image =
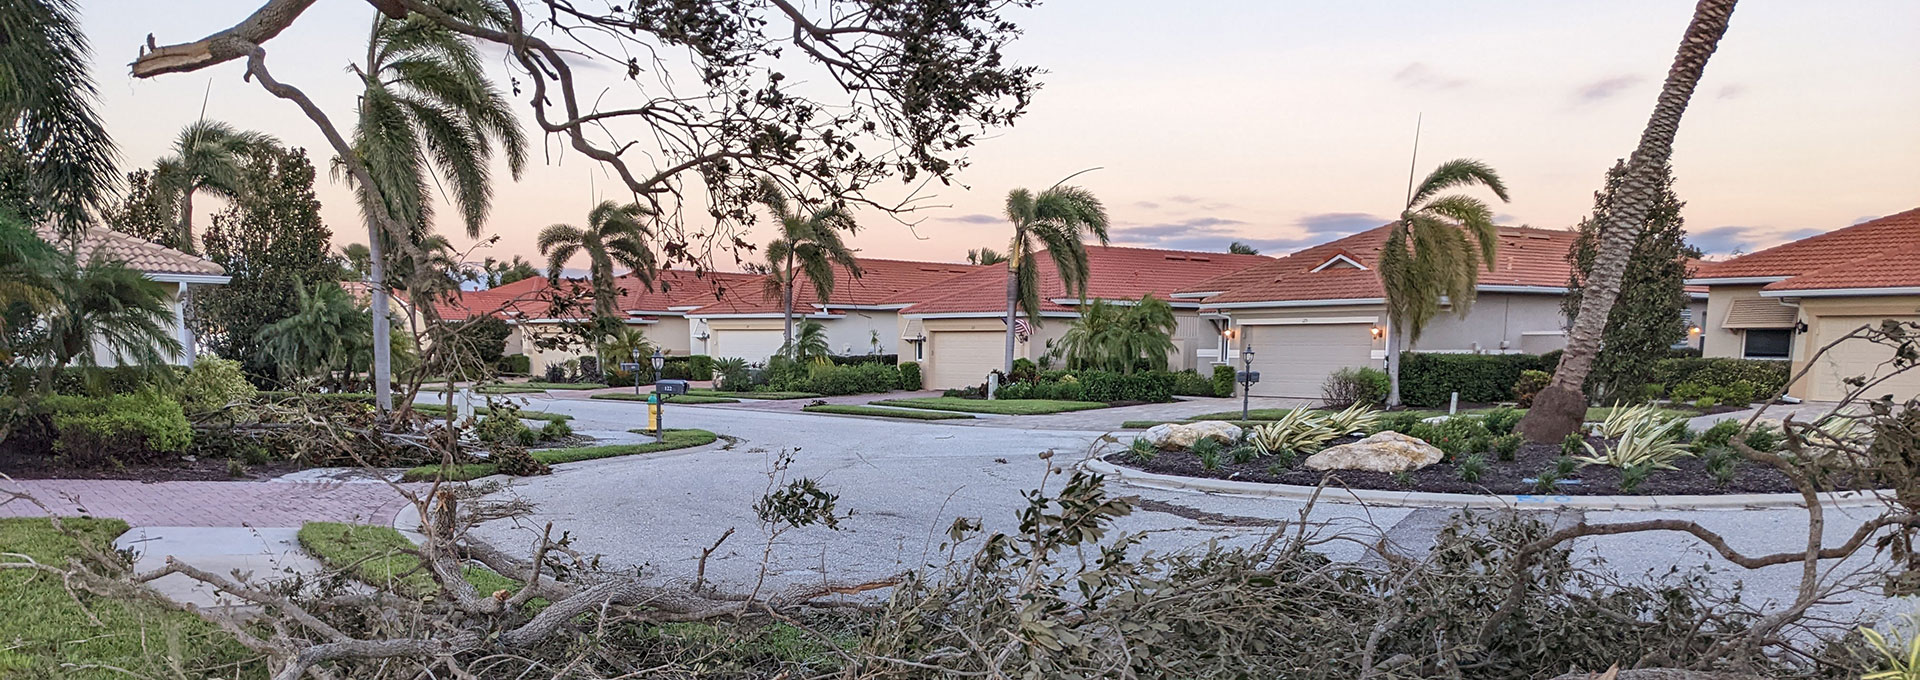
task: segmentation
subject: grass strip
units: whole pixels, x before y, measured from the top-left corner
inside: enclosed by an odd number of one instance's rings
[[[0,570],[0,678],[57,678],[81,680],[124,680],[130,677],[258,677],[258,656],[241,647],[232,637],[197,616],[148,602],[79,596],[86,609],[77,604],[57,575],[27,570]],[[65,518],[62,524],[79,535],[79,540],[57,531],[47,518],[0,518],[0,551],[26,555],[43,564],[62,566],[83,553],[81,540],[110,552],[112,541],[129,526],[119,519]],[[93,625],[87,612],[99,618],[100,626]]]
[[[827,404],[803,406],[802,411],[821,413],[866,416],[921,420],[971,419],[975,417],[971,414],[947,411],[914,411],[862,405]]]
[[[664,442],[652,442],[550,449],[531,451],[530,455],[537,460],[551,465],[701,446],[712,443],[718,436],[709,431],[697,429],[667,429]],[[403,481],[430,481],[437,478],[449,481],[466,481],[494,474],[497,467],[490,463],[479,462],[448,466],[438,465],[426,465],[413,468],[404,473]]]
[[[666,397],[666,403],[677,404],[704,404],[739,403],[738,399],[713,396],[690,394],[683,395],[673,395]],[[641,402],[648,402],[649,395],[620,394],[600,394],[591,396],[590,399]]]
[[[424,597],[439,592],[438,587],[416,556],[410,553],[416,546],[393,527],[324,522],[310,522],[303,525],[297,535],[303,549],[330,569],[351,569],[352,576],[361,582],[412,598]],[[470,565],[463,568],[463,577],[481,593],[490,594],[501,590],[514,591],[521,586],[518,582],[487,569]]]
[[[1006,415],[1038,415],[1105,408],[1107,404],[1099,402],[1035,399],[1006,399],[990,400],[953,397],[926,397],[870,401],[872,405]]]
[[[521,409],[518,414],[521,418],[525,419],[561,422],[572,420],[573,415]],[[449,411],[444,405],[415,403],[413,407],[415,411],[444,417]],[[490,415],[491,407],[475,407],[475,415]]]
[[[726,391],[702,388],[689,389],[687,394],[702,396],[741,399],[772,400],[783,400],[817,398],[824,396],[818,393],[790,391]]]

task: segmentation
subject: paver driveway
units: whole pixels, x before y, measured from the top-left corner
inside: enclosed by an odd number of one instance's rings
[[[1051,450],[1058,464],[1078,459],[1099,443],[1102,431],[1014,428],[1007,418],[968,424],[902,422],[737,408],[681,406],[668,411],[671,426],[708,428],[740,439],[734,446],[563,466],[553,476],[516,480],[500,497],[518,496],[537,508],[528,519],[490,523],[479,532],[507,548],[528,545],[536,528],[549,521],[575,538],[577,547],[624,566],[647,566],[674,578],[692,575],[701,552],[730,527],[737,530],[709,562],[709,579],[747,586],[758,576],[763,552],[770,555],[772,585],[832,578],[844,580],[870,578],[941,562],[940,546],[950,522],[959,517],[982,518],[990,530],[1012,531],[1025,492],[1041,484],[1047,464],[1038,455]],[[1119,487],[1114,490],[1149,502],[1118,525],[1119,530],[1145,532],[1149,550],[1191,549],[1211,539],[1245,544],[1265,537],[1276,523],[1298,519],[1303,505],[1291,501]],[[1791,598],[1799,567],[1790,564],[1751,573],[1731,568],[1692,539],[1678,535],[1637,535],[1586,540],[1577,545],[1582,557],[1601,560],[1625,577],[1664,572],[1673,565],[1714,564],[1724,581],[1744,580],[1749,603]],[[811,528],[785,533],[771,549],[750,506],[767,490],[770,465],[782,449],[794,455],[789,474],[817,479],[840,496],[840,509],[851,514],[838,531]],[[1453,511],[1322,503],[1310,515],[1314,529],[1352,532],[1371,541],[1383,537],[1416,553],[1428,546]],[[1748,553],[1792,550],[1805,532],[1804,511],[1588,512],[1588,518],[1623,521],[1680,514],[1727,535],[1733,546]],[[536,401],[535,408],[574,414],[580,429],[631,427],[645,418],[638,404],[550,399]],[[1830,542],[1842,541],[1869,513],[1868,509],[1830,511],[1827,532]],[[1351,543],[1335,542],[1323,549],[1336,559],[1363,559],[1365,550]],[[1842,604],[1846,608],[1883,606],[1869,597]]]

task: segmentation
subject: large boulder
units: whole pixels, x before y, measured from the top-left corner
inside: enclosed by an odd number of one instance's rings
[[[1189,449],[1199,440],[1205,438],[1215,439],[1224,444],[1230,444],[1237,441],[1241,435],[1241,429],[1234,425],[1220,421],[1202,421],[1188,424],[1161,424],[1148,429],[1143,435],[1144,439],[1158,448],[1166,450],[1178,450]]]
[[[1420,439],[1392,431],[1383,431],[1358,441],[1328,448],[1309,457],[1304,463],[1307,468],[1315,470],[1354,470],[1391,473],[1420,469],[1438,462],[1443,458],[1443,451]]]

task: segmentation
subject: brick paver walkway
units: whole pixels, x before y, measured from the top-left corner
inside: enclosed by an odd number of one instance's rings
[[[124,519],[132,526],[251,527],[298,527],[309,521],[325,521],[388,524],[407,501],[392,488],[382,483],[326,481],[306,482],[147,482],[112,480],[0,480],[0,488],[30,494],[62,516],[83,515]],[[0,504],[0,517],[37,517],[44,513],[29,502],[14,500]]]

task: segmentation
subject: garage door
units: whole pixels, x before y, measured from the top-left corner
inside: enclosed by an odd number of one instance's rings
[[[1261,372],[1261,382],[1253,387],[1252,394],[1258,396],[1316,398],[1322,397],[1322,384],[1329,374],[1343,367],[1375,366],[1377,362],[1371,358],[1372,343],[1369,324],[1345,324],[1257,325],[1243,327],[1244,337],[1255,352],[1254,370]]]
[[[929,334],[929,369],[926,376],[926,387],[930,389],[949,389],[982,384],[990,372],[1003,367],[1005,352],[1005,332],[983,331],[934,331]]]
[[[1893,373],[1892,367],[1880,365],[1891,357],[1891,349],[1858,338],[1841,344],[1817,359],[1818,365],[1809,378],[1815,381],[1811,391],[1812,400],[1833,401],[1844,398],[1850,388],[1842,382],[1845,378],[1857,376],[1883,376]],[[1818,336],[1807,351],[1811,353],[1843,337],[1860,326],[1880,323],[1885,317],[1838,317],[1822,316]],[[1899,374],[1879,384],[1864,396],[1875,399],[1891,393],[1896,401],[1904,401],[1920,394],[1920,368]],[[1898,319],[1909,322],[1916,321],[1915,316]]]
[[[752,363],[763,362],[778,352],[784,342],[784,334],[782,330],[713,330],[710,342],[710,351],[713,356],[724,358],[740,358]]]

